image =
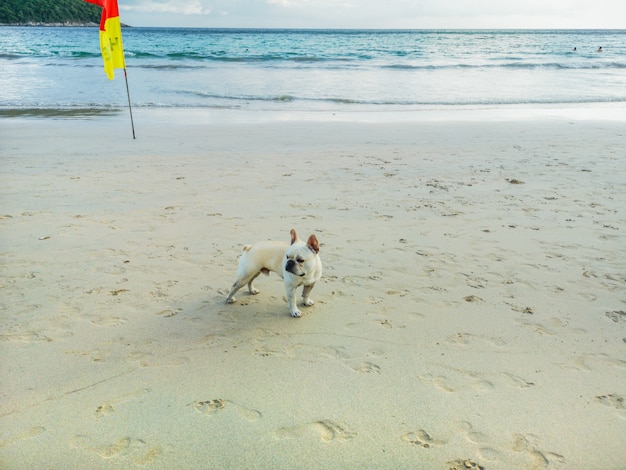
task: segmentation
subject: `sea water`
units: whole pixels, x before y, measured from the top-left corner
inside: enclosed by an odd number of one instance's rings
[[[469,30],[457,31],[292,30],[124,28],[123,37],[131,102],[135,107],[182,108],[220,108],[258,110],[321,110],[388,111],[438,108],[601,103],[626,103],[626,30]],[[86,109],[107,110],[127,106],[124,71],[116,70],[116,80],[108,81],[103,71],[97,28],[75,27],[0,27],[0,110]]]

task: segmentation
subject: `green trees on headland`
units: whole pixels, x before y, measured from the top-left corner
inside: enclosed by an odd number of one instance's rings
[[[98,6],[79,0],[0,0],[0,24],[77,24],[94,23],[99,24],[102,10]]]

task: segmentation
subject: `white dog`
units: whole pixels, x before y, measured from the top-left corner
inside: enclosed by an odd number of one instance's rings
[[[315,235],[311,235],[305,244],[299,239],[295,230],[291,228],[291,245],[284,242],[269,241],[259,242],[252,245],[246,245],[239,260],[237,278],[230,290],[226,299],[227,304],[235,302],[234,294],[247,283],[250,294],[256,295],[260,292],[253,287],[253,282],[261,273],[268,275],[271,270],[281,276],[284,280],[287,300],[292,317],[301,317],[301,312],[297,309],[296,298],[296,290],[299,286],[303,286],[303,304],[310,307],[314,302],[309,295],[315,284],[321,278],[322,270],[322,264],[319,254],[320,249],[318,241]]]

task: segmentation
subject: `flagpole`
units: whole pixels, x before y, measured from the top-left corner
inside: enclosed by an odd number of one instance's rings
[[[131,124],[133,139],[136,139],[134,125],[130,95],[129,90],[128,80],[126,68],[124,66],[124,73],[126,86],[128,101],[128,102]]]

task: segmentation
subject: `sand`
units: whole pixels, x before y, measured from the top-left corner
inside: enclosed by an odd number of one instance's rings
[[[4,469],[208,469],[414,468],[433,469],[626,469],[626,127],[624,121],[559,114],[422,113],[397,115],[264,113],[136,110],[137,141],[131,138],[127,114],[66,119],[16,117],[0,119],[2,272],[0,348],[0,467]],[[320,241],[325,274],[311,295],[317,302],[299,319],[290,318],[279,276],[260,277],[257,297],[241,292],[233,306],[224,303],[243,244],[266,239],[288,240],[292,226],[303,237],[315,232]]]

